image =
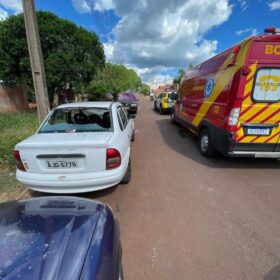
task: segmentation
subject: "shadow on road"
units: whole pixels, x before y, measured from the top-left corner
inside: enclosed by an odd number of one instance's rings
[[[169,119],[164,119],[158,120],[156,122],[163,138],[165,142],[170,148],[183,155],[199,163],[211,168],[230,168],[265,169],[280,169],[280,161],[275,159],[268,159],[246,158],[234,158],[226,157],[218,153],[214,158],[207,158],[202,156],[199,151],[197,143],[197,137],[190,132],[186,129],[179,125],[172,125]]]
[[[159,111],[154,109],[154,107],[150,108],[150,110],[154,113],[158,115],[160,115]],[[161,114],[164,115],[170,115],[170,111],[165,111]]]
[[[29,190],[29,193],[31,197],[35,197],[50,196],[73,196],[77,197],[86,198],[92,199],[99,200],[102,198],[104,198],[111,195],[118,187],[118,185],[107,189],[102,190],[93,192],[82,193],[76,194],[77,193],[71,194],[56,194],[44,193],[36,191]]]
[[[271,270],[264,276],[263,280],[280,280],[280,265],[279,265],[275,267]]]

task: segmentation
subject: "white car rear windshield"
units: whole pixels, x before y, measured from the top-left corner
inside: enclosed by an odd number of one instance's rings
[[[55,110],[45,122],[40,129],[39,133],[63,133],[96,132],[101,132],[112,131],[112,129],[110,109],[106,108],[60,108]]]
[[[257,73],[255,80],[255,84],[253,94],[253,100],[256,102],[279,102],[280,100],[280,68],[260,68]]]

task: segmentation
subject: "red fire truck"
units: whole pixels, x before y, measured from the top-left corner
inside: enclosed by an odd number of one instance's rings
[[[272,28],[267,28],[264,35],[251,37],[219,54],[188,71],[182,80],[178,97],[171,115],[171,121],[179,123],[190,130],[198,136],[200,152],[206,156],[213,156],[216,150],[226,155],[235,156],[280,158],[280,35],[280,29]]]

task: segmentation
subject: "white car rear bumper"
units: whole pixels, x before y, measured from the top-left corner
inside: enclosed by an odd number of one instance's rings
[[[41,174],[25,172],[17,170],[16,175],[17,180],[27,186],[31,189],[37,191],[49,193],[59,193],[63,194],[70,193],[79,193],[95,191],[105,189],[116,185],[121,182],[126,172],[127,166],[120,165],[122,166],[114,170],[105,171],[99,172],[83,173],[69,174]]]

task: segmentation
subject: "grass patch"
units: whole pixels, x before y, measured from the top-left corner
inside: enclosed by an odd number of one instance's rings
[[[5,174],[1,169],[0,172],[0,203],[13,200],[29,198],[30,194],[27,189],[16,180],[15,175],[12,171],[12,173],[5,172]]]
[[[0,194],[13,192],[18,191],[19,188],[23,188],[23,187],[16,179],[14,174],[12,173],[0,173]]]
[[[35,132],[38,126],[38,122],[37,113],[33,112],[15,113],[0,114],[0,168],[10,170],[14,169],[14,163],[12,155],[15,145]]]

